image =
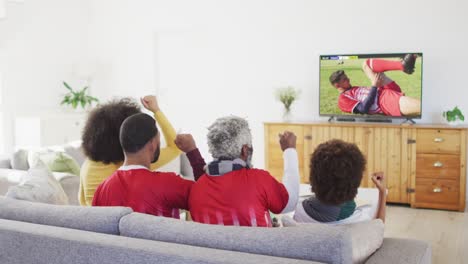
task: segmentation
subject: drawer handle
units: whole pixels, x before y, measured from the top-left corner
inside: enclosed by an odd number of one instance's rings
[[[443,167],[443,163],[439,161],[436,162],[432,165],[435,167]]]
[[[434,138],[434,142],[438,142],[439,143],[444,141],[444,139],[442,138]]]
[[[442,189],[438,187],[437,187],[433,189],[433,192],[436,193],[441,193],[442,191]]]

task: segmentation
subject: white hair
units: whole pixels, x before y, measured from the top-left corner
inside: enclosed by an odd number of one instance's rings
[[[251,133],[247,121],[242,118],[234,116],[228,116],[226,117],[218,118],[208,129],[208,133],[207,138],[209,150],[214,159],[228,159],[232,160],[240,157],[243,145],[252,146],[252,142]]]

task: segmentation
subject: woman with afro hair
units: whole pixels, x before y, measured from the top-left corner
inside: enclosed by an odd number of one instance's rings
[[[127,98],[117,100],[113,100],[105,104],[100,105],[90,112],[82,136],[82,147],[87,158],[81,167],[80,176],[79,200],[81,205],[86,205],[91,206],[93,197],[97,188],[105,179],[111,175],[123,164],[124,158],[124,154],[119,139],[120,126],[127,117],[141,112],[141,108],[134,100]],[[151,164],[151,170],[154,170],[168,163],[179,155],[181,152],[175,144],[176,132],[166,117],[160,110],[157,100],[155,96],[146,96],[141,98],[141,102],[146,109],[152,112],[164,135],[167,146],[161,149],[160,157],[155,163]]]

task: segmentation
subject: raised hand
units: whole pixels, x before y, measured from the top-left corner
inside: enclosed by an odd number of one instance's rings
[[[279,134],[279,141],[282,151],[286,150],[288,148],[296,148],[296,135],[293,133],[289,131],[285,131],[283,134]]]
[[[197,148],[194,140],[192,135],[190,134],[178,134],[175,139],[174,142],[179,149],[185,153],[189,152]]]
[[[381,193],[382,192],[386,192],[386,180],[383,172],[374,172],[371,178],[374,183]]]
[[[161,110],[160,109],[157,100],[156,96],[152,95],[147,95],[140,99],[141,101],[141,102],[146,109],[154,113]]]

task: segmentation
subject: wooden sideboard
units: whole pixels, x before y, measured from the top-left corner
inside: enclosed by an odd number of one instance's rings
[[[374,187],[369,175],[374,171],[383,171],[387,177],[388,196],[387,202],[409,204],[414,207],[443,209],[464,211],[465,207],[466,173],[466,140],[467,128],[442,125],[423,125],[356,123],[334,123],[324,122],[322,123],[264,123],[265,141],[265,168],[278,179],[281,180],[283,169],[282,151],[279,145],[278,134],[286,130],[294,132],[297,137],[297,150],[299,157],[300,174],[302,183],[309,183],[309,168],[310,156],[319,144],[331,139],[339,139],[356,144],[367,158],[367,165],[360,187]]]

